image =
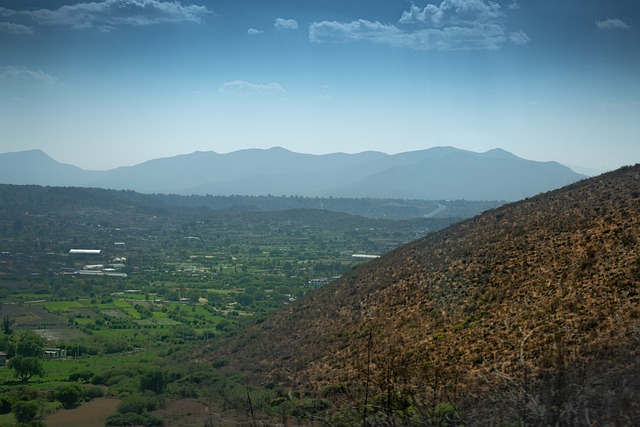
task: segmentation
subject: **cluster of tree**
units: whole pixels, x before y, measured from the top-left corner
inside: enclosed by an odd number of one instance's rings
[[[8,359],[7,364],[9,367],[22,382],[26,382],[34,376],[42,376],[44,372],[42,364],[42,358],[44,354],[45,340],[33,331],[26,329],[13,330],[11,326],[12,322],[6,315],[3,320],[3,334],[0,338],[0,350],[6,353]]]

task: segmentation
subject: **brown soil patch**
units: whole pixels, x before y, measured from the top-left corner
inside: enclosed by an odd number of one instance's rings
[[[70,410],[60,410],[52,414],[45,418],[45,422],[48,427],[62,427],[71,426],[94,427],[104,427],[107,417],[116,412],[116,408],[120,400],[112,398],[99,398],[83,404],[77,408]]]
[[[59,316],[48,312],[41,306],[32,306],[26,305],[22,306],[17,304],[4,304],[1,309],[0,312],[3,316],[7,316],[16,322],[13,328],[26,327],[30,328],[43,327],[59,327],[66,326],[66,320]]]
[[[166,427],[175,427],[199,425],[205,425],[206,421],[210,420],[211,415],[209,407],[204,403],[195,399],[168,400],[165,409],[153,412],[164,419]]]
[[[165,427],[184,427],[199,426],[203,425],[208,426],[245,426],[254,425],[263,426],[264,424],[257,420],[253,424],[248,417],[233,410],[228,410],[222,411],[214,403],[212,406],[204,400],[192,399],[168,400],[166,406],[163,410],[154,411],[154,414],[164,419],[165,423]]]

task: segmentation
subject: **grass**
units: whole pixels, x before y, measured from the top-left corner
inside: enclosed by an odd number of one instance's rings
[[[0,415],[0,426],[13,426],[15,423],[15,418],[12,412],[7,414],[4,414]]]
[[[61,312],[65,313],[70,312],[74,309],[77,309],[87,307],[79,301],[47,301],[42,303],[41,303],[46,309],[52,312]]]
[[[137,310],[127,301],[119,299],[115,300],[114,299],[115,306],[128,315],[134,319],[140,319],[141,317]]]
[[[18,299],[28,304],[31,301],[39,301],[52,298],[51,294],[31,293],[20,293],[17,299]]]
[[[154,318],[155,325],[156,324],[160,326],[169,326],[180,325],[181,323],[172,319],[166,318]]]

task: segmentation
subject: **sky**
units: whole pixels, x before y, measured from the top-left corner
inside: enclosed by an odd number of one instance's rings
[[[196,151],[230,152],[247,148],[283,147],[301,153],[382,151],[390,154],[448,145],[478,152],[500,147],[526,159],[559,162],[601,172],[640,162],[640,3],[636,0],[425,0],[192,0],[97,0],[90,2],[46,0],[3,0],[0,4],[0,152],[41,149],[56,160],[92,170],[103,170]]]

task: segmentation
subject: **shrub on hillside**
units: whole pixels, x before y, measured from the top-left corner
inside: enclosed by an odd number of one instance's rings
[[[117,411],[121,414],[126,414],[130,413],[141,414],[146,411],[147,407],[147,400],[143,396],[139,395],[131,395],[122,399],[122,400],[117,407]]]
[[[140,390],[143,391],[148,390],[159,394],[163,392],[167,384],[167,380],[166,377],[162,371],[158,369],[153,369],[142,374],[140,381]]]
[[[70,409],[76,407],[80,402],[83,395],[83,390],[79,385],[75,384],[68,384],[59,388],[56,393],[56,399],[60,401],[65,409]]]
[[[25,401],[21,400],[16,402],[12,406],[12,411],[14,415],[15,419],[18,423],[29,423],[35,419],[38,414],[39,408],[38,403],[31,401]]]
[[[97,398],[104,397],[106,393],[104,389],[100,387],[96,386],[90,386],[85,389],[85,396],[89,399],[93,399]]]

